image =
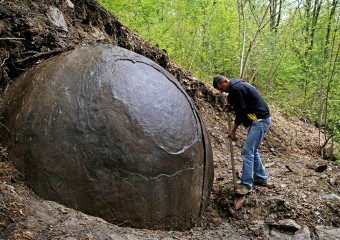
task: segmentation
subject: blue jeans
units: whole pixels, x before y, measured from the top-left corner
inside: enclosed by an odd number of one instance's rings
[[[253,121],[250,127],[247,138],[242,147],[241,154],[243,160],[243,164],[242,173],[241,183],[251,188],[253,186],[254,178],[262,182],[268,181],[268,178],[266,174],[265,169],[262,163],[260,155],[258,149],[266,133],[269,128],[271,121],[271,117],[257,121]]]

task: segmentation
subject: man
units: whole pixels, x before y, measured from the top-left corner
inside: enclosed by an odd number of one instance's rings
[[[247,138],[242,147],[241,154],[243,161],[241,184],[237,185],[236,193],[244,195],[250,192],[254,184],[261,185],[268,185],[268,178],[266,174],[265,169],[262,163],[258,149],[271,123],[271,118],[270,111],[268,106],[258,91],[251,85],[242,79],[233,78],[229,80],[228,78],[222,75],[218,75],[214,77],[213,84],[214,88],[222,92],[229,93],[227,100],[228,100],[227,111],[235,110],[236,118],[232,127],[229,132],[228,137],[235,141],[236,137],[236,131],[239,125],[242,124],[246,127],[249,127]]]

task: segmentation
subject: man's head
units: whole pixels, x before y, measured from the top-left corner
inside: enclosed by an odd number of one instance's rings
[[[216,75],[213,80],[213,84],[214,88],[222,92],[224,92],[228,93],[229,91],[229,79],[226,77],[222,75]]]

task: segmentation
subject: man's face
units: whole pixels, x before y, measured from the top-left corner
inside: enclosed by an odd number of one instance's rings
[[[225,92],[226,94],[229,90],[229,84],[227,80],[224,80],[223,82],[218,85],[216,89],[220,91],[221,92]]]

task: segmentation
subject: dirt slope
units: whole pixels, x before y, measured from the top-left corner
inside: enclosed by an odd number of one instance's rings
[[[38,1],[0,1],[0,86],[2,92],[7,85],[30,67],[52,56],[84,44],[109,43],[127,48],[150,58],[165,68],[175,76],[194,100],[203,118],[210,136],[214,154],[215,174],[214,190],[205,216],[195,229],[186,232],[154,231],[125,228],[113,225],[100,219],[77,212],[53,202],[42,200],[25,186],[23,177],[15,170],[6,154],[6,147],[0,145],[0,239],[255,239],[332,239],[332,233],[335,240],[340,228],[340,188],[339,165],[319,158],[316,150],[318,143],[318,130],[312,125],[302,121],[294,122],[287,119],[272,105],[273,123],[260,150],[273,186],[269,188],[256,187],[246,200],[243,208],[237,211],[233,208],[230,191],[231,174],[225,116],[219,109],[225,97],[213,91],[211,87],[197,80],[188,72],[183,71],[169,59],[165,52],[141,39],[124,26],[111,14],[92,0],[72,1],[68,0],[62,1],[53,0]],[[240,145],[246,134],[246,129],[240,129],[238,136],[241,140],[235,145],[236,167],[239,172],[242,164],[240,157]]]

